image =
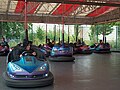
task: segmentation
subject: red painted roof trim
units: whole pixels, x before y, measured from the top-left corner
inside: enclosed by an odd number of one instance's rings
[[[85,16],[94,17],[96,17],[101,15],[107,12],[108,10],[113,9],[116,7],[103,6],[101,7],[96,9],[92,12]]]

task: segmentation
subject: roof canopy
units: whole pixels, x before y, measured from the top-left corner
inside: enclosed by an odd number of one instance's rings
[[[28,22],[39,23],[53,23],[58,24],[62,23],[62,19],[64,16],[64,23],[67,24],[89,24],[89,25],[93,24],[111,22],[120,20],[120,0],[4,0],[0,0],[0,21],[16,22],[16,21],[20,22],[24,22],[25,5],[25,1],[27,2],[27,20]]]

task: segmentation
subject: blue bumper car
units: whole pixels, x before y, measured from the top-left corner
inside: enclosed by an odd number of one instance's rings
[[[30,53],[25,54],[17,60],[14,60],[13,56],[14,52],[14,48],[13,51],[10,52],[7,57],[7,64],[6,71],[3,73],[3,77],[5,82],[7,86],[16,87],[33,87],[46,86],[52,84],[53,84],[54,79],[53,75],[49,70],[49,65],[45,58],[38,58],[29,54]],[[41,55],[40,53],[37,53],[37,55]],[[39,50],[37,51],[39,52]]]
[[[43,52],[47,58],[48,56],[49,58],[50,53],[44,48],[39,48],[40,52]]]
[[[110,48],[110,47],[109,43],[106,43],[99,45],[94,49],[94,53],[111,53]]]
[[[59,61],[57,62],[61,61],[59,62],[64,61],[74,61],[75,59],[73,56],[73,47],[68,46],[64,45],[60,46],[61,45],[56,45],[52,48],[51,55],[49,58],[50,61]]]

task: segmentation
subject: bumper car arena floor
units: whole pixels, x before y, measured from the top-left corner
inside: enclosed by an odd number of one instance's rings
[[[86,55],[75,55],[75,61],[73,62],[49,62],[50,64],[52,74],[53,72],[54,78],[54,84],[49,86],[44,87],[28,88],[17,88],[7,87],[3,81],[2,74],[5,70],[6,64],[5,62],[6,58],[5,56],[3,57],[0,56],[0,85],[1,89],[0,90],[120,90],[120,53],[102,54],[98,54],[92,53],[94,54]]]

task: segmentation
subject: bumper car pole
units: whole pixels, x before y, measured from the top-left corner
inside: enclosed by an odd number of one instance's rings
[[[64,45],[64,17],[62,17],[62,45]]]
[[[47,43],[47,23],[46,25],[46,45]]]
[[[25,14],[25,20],[24,24],[25,26],[24,25],[25,29],[25,39],[28,40],[28,31],[27,18],[27,0],[25,0],[25,11],[24,16]]]
[[[68,27],[68,45],[69,43],[69,39],[70,41],[69,34],[69,24]]]
[[[54,41],[56,41],[56,25],[54,25]]]
[[[60,24],[59,26],[59,45],[60,43]]]

